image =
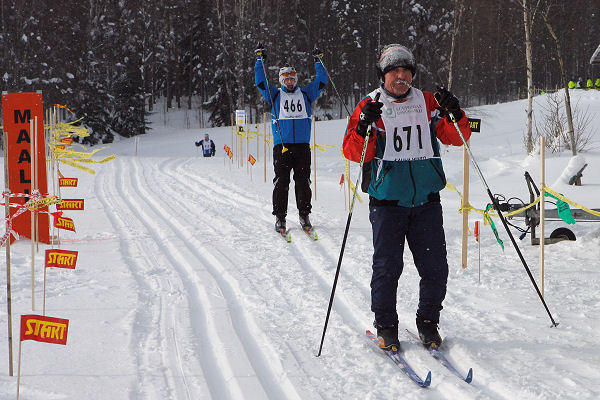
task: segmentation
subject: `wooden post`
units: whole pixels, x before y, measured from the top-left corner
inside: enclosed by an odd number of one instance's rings
[[[247,125],[246,128],[246,147],[248,158],[250,154],[249,149],[249,135],[250,131],[247,129]],[[247,173],[251,172],[250,171],[250,165],[247,165],[251,163],[247,162],[246,164],[247,168]]]
[[[348,190],[348,204],[352,203],[351,202],[352,197],[351,180],[350,172],[349,163],[348,159],[345,159],[346,171],[346,175]],[[347,126],[349,123],[350,116],[346,116]]]
[[[35,120],[35,131],[34,150],[34,154],[32,160],[35,160],[34,164],[35,166],[34,170],[33,183],[33,187],[37,190],[39,190],[39,174],[38,153],[39,149],[38,130],[38,118],[36,115]],[[33,238],[34,240],[36,252],[39,251],[39,214],[36,209],[34,213],[34,220],[35,224],[34,231],[35,237]]]
[[[469,202],[469,158],[467,149],[463,146],[463,196],[461,208],[462,210],[462,268],[467,268],[468,229],[469,210],[467,209]],[[467,145],[470,143],[467,141]]]
[[[543,298],[544,296],[544,255],[545,233],[544,225],[545,221],[545,151],[545,137],[541,135],[540,140],[540,234],[539,244],[540,250],[540,290]]]
[[[20,392],[20,386],[21,366],[21,362],[22,346],[22,342],[23,341],[19,340],[18,363],[18,367],[17,382],[17,394],[16,399],[19,400]]]
[[[479,283],[481,281],[480,276],[481,278],[481,270],[480,243],[480,232],[479,221],[475,221],[475,235],[478,245],[478,279]]]
[[[263,115],[264,121],[264,130],[263,128],[264,134],[263,140],[264,154],[264,158],[263,162],[264,166],[264,182],[266,183],[267,159],[267,117],[268,113],[264,113]]]
[[[317,174],[316,169],[317,171],[316,156],[317,151],[316,144],[316,121],[314,115],[312,116],[313,132],[313,165],[314,187],[314,196],[315,202],[317,199]]]
[[[7,278],[6,282],[7,298],[8,330],[9,360],[9,376],[13,376],[12,327],[12,308],[11,285],[11,269],[10,244],[11,236],[10,232],[6,242],[6,270]],[[5,203],[5,217],[10,217],[10,197],[8,165],[7,141],[8,137],[7,133],[3,131],[4,168],[5,184],[5,193],[4,197]],[[6,224],[7,230],[8,228],[8,224]]]
[[[59,176],[58,175],[58,170],[59,164],[58,160],[53,157],[53,167],[56,171],[56,175],[53,180],[53,185],[57,185],[55,188],[54,195],[58,194],[58,198],[62,198],[62,193],[60,185],[58,183]],[[55,142],[58,140],[58,136],[56,132],[56,126],[58,122],[58,111],[56,106],[54,106],[53,109],[52,123],[51,127],[52,131],[52,141]],[[58,229],[53,226],[52,229],[52,245],[60,245],[60,234]]]
[[[232,115],[232,119],[231,136],[231,151],[235,151],[237,153],[237,149],[236,144],[238,142],[234,142],[234,131],[235,125],[234,127],[234,122],[233,113]],[[233,163],[233,159],[230,159],[231,163]],[[234,155],[237,157],[237,154]]]
[[[30,208],[31,236],[30,235],[31,243],[31,278],[32,310],[35,310],[35,220],[34,211]],[[30,194],[30,200],[35,187],[35,167],[36,161],[34,144],[36,140],[36,135],[35,133],[37,124],[36,117],[30,120],[30,153],[31,157]]]

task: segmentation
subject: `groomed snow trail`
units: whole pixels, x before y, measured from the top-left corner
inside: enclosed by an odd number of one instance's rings
[[[361,236],[347,256],[340,280],[344,282],[336,296],[323,356],[315,358],[337,262],[342,233],[334,222],[316,224],[321,239],[315,243],[302,233],[291,212],[287,225],[292,228],[293,241],[288,245],[271,232],[273,221],[269,200],[243,187],[208,174],[197,173],[198,159],[120,157],[96,177],[95,192],[120,239],[119,246],[122,258],[138,286],[139,305],[133,318],[137,334],[131,338],[131,351],[136,355],[138,375],[131,391],[150,398],[289,399],[329,399],[334,392],[343,397],[386,398],[392,393],[419,395],[419,389],[412,386],[395,367],[374,352],[359,331],[370,326],[369,296],[369,271],[361,263],[370,257],[369,241]],[[434,380],[430,390],[439,391],[436,398],[486,398],[475,385],[463,385],[437,366],[422,349],[407,344],[407,351],[419,373],[434,369]],[[363,382],[372,382],[367,393]]]

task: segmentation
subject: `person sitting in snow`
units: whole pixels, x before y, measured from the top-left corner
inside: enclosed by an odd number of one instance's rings
[[[258,44],[255,51],[257,58],[255,66],[255,83],[264,98],[271,108],[273,139],[273,161],[275,176],[273,180],[274,186],[272,197],[273,205],[272,214],[276,216],[275,230],[279,232],[285,232],[290,178],[290,171],[294,171],[296,203],[302,228],[308,231],[313,227],[308,217],[312,209],[311,202],[312,192],[310,186],[310,173],[311,155],[310,142],[312,119],[312,112],[311,103],[317,100],[328,81],[328,75],[320,59],[323,55],[322,51],[314,48],[313,55],[315,62],[316,76],[314,80],[302,88],[298,87],[298,76],[295,68],[290,66],[282,67],[279,72],[280,89],[268,84],[263,61],[265,57],[265,50],[262,45]]]
[[[202,147],[204,157],[210,157],[215,155],[215,145],[213,141],[209,138],[209,134],[205,134],[204,139],[204,140],[195,143],[197,147]]]
[[[439,87],[435,94],[412,87],[417,65],[411,50],[399,44],[390,44],[383,48],[377,63],[377,70],[381,80],[380,86],[367,95],[356,107],[350,118],[343,142],[343,155],[351,161],[360,162],[368,129],[371,129],[363,163],[371,169],[365,176],[369,198],[369,219],[372,225],[374,254],[372,258],[371,307],[380,347],[390,349],[399,348],[397,301],[398,282],[403,269],[403,252],[407,241],[420,277],[418,306],[416,316],[416,325],[423,344],[439,346],[442,341],[437,328],[447,287],[448,267],[445,237],[439,191],[445,188],[446,182],[438,142],[458,146],[463,144],[456,127],[460,129],[465,140],[470,138],[471,132],[468,119],[460,107],[459,100],[448,90]]]

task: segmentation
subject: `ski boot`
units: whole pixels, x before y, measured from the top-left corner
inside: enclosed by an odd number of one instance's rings
[[[424,346],[429,347],[433,345],[438,347],[442,344],[442,339],[439,334],[438,331],[437,323],[433,321],[425,319],[417,315],[416,322],[417,329],[419,333],[419,336]]]
[[[286,221],[285,217],[276,216],[275,230],[276,232],[283,233],[286,231]]]
[[[304,215],[300,214],[302,215],[299,215],[299,221],[303,230],[307,231],[307,232],[311,230],[312,229],[312,225],[309,219],[309,218],[308,214]]]
[[[400,345],[398,337],[398,325],[384,328],[377,328],[377,335],[379,347],[384,350],[393,351],[397,351],[400,349]]]

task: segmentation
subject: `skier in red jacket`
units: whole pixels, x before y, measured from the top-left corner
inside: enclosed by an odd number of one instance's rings
[[[439,192],[445,187],[446,181],[440,156],[438,140],[444,144],[460,146],[462,141],[450,116],[454,117],[465,139],[469,139],[471,133],[468,120],[454,95],[444,88],[439,88],[435,95],[411,86],[416,70],[416,63],[411,51],[398,43],[383,47],[377,65],[382,84],[359,103],[351,116],[343,142],[343,153],[350,161],[360,162],[367,130],[372,127],[366,152],[363,189],[369,193],[369,218],[372,225],[374,250],[371,285],[371,308],[375,315],[374,325],[383,348],[399,347],[396,304],[398,280],[402,272],[404,244],[408,242],[416,267],[421,278],[416,323],[420,337],[425,345],[440,345],[442,340],[438,332],[439,317],[446,291],[448,271],[446,245]],[[379,93],[379,101],[373,101]]]

